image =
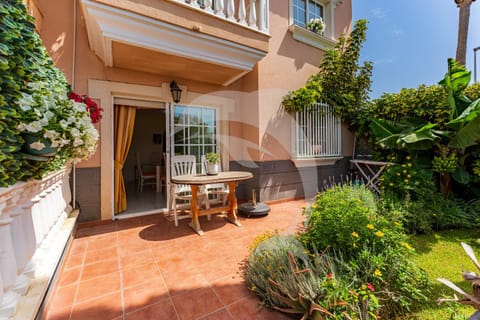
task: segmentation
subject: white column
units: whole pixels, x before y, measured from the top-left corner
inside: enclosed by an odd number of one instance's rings
[[[200,6],[197,0],[191,0],[189,1],[191,6],[194,7],[199,8]]]
[[[246,25],[247,25],[246,18],[246,11],[245,0],[239,0],[238,19],[239,24]],[[251,2],[253,0],[250,0],[250,4]]]
[[[23,234],[21,201],[23,190],[23,182],[22,186],[12,192],[7,204],[5,210],[13,220],[10,228],[12,241],[17,267],[17,277],[14,286],[14,291],[21,295],[25,294],[31,281],[23,274],[23,270],[28,260],[27,257],[27,251],[24,232]]]
[[[226,6],[226,15],[227,19],[234,21],[235,21],[235,16],[234,18],[235,11],[235,7],[234,0],[225,0],[227,1]]]
[[[34,232],[36,241],[36,247],[39,247],[44,238],[46,233],[45,218],[42,214],[42,201],[44,197],[44,192],[40,189],[42,189],[42,184],[38,184],[39,188],[38,188],[36,193],[33,195],[31,213],[32,211],[32,219],[34,228]]]
[[[225,17],[224,8],[224,1],[226,0],[214,0],[214,10],[216,15],[224,18]]]
[[[26,253],[27,263],[24,269],[24,272],[27,276],[32,277],[35,269],[35,266],[31,260],[34,254],[37,247],[35,233],[32,216],[32,209],[33,203],[32,199],[37,191],[37,184],[31,182],[24,190],[24,200],[21,205],[22,211],[21,219],[22,217],[22,225],[26,248]]]
[[[212,0],[204,0],[204,6],[205,6],[204,10],[210,13],[213,13],[212,4]]]
[[[0,272],[3,282],[3,298],[0,302],[0,319],[13,317],[15,313],[17,304],[18,304],[19,295],[12,290],[17,276],[17,267],[11,236],[10,225],[13,220],[5,209],[7,200],[10,194],[5,194],[0,197]]]
[[[256,9],[256,4],[255,0],[250,0],[249,10],[248,21],[248,25],[251,27],[257,28],[257,24]]]
[[[334,39],[335,34],[334,33],[334,20],[335,8],[336,4],[335,2],[331,2],[329,6],[328,6],[330,10],[329,21],[329,25],[327,29],[326,36],[330,39]]]
[[[264,32],[268,32],[269,24],[269,15],[268,0],[258,0],[259,2],[259,7],[258,20],[258,26],[259,30]]]

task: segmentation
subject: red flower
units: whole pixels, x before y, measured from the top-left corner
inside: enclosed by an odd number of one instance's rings
[[[333,274],[332,273],[328,273],[327,276],[327,278],[332,279],[333,278]]]
[[[76,93],[72,92],[70,92],[68,96],[68,97],[76,102],[85,104],[87,112],[89,112],[91,121],[93,124],[98,123],[102,118],[101,112],[104,112],[103,108],[99,108],[96,102],[90,98],[85,95],[81,96]]]
[[[367,287],[370,291],[374,292],[375,291],[374,287],[371,283],[367,283]]]
[[[79,103],[83,102],[83,100],[82,96],[79,95],[73,92],[70,92],[68,96],[70,98],[68,99],[74,100],[74,101]]]

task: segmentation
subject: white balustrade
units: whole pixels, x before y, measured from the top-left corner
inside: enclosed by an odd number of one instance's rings
[[[186,0],[175,0],[175,2],[218,17],[244,26],[256,30],[266,33],[269,31],[269,27],[268,0]],[[237,2],[238,8],[234,7]]]
[[[37,181],[20,182],[8,188],[0,188],[0,319],[9,319],[15,316],[16,309],[22,295],[26,294],[31,282],[30,278],[34,276],[36,269],[32,259],[41,246],[47,246],[41,242],[48,236],[50,231],[58,227],[52,228],[66,218],[73,208],[69,205],[71,198],[69,180],[70,167],[48,175],[41,180]],[[41,264],[41,260],[36,262]]]

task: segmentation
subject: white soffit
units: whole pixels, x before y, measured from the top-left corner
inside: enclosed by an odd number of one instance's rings
[[[88,0],[81,0],[87,27],[88,38],[91,49],[102,59],[106,66],[113,67],[112,46],[112,41],[120,42],[131,45],[162,52],[191,59],[198,60],[247,71],[251,71],[256,63],[265,56],[266,52],[183,28],[150,18],[141,15]]]

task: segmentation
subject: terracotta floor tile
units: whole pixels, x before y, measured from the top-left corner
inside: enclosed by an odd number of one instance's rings
[[[125,312],[128,313],[144,307],[158,302],[168,297],[168,291],[164,282],[162,278],[157,280],[154,280],[132,287],[125,289],[123,294],[124,300],[124,304]]]
[[[198,273],[186,272],[180,272],[176,274],[171,273],[164,275],[164,279],[171,296],[173,296],[184,293],[185,291],[198,289],[199,288],[205,288],[209,286],[209,283],[202,274]]]
[[[126,269],[134,267],[148,263],[152,263],[156,261],[151,249],[147,247],[147,249],[140,251],[139,251],[134,254],[127,255],[123,256],[120,257],[120,269]]]
[[[133,287],[146,282],[158,280],[162,280],[162,276],[160,270],[157,264],[151,262],[144,264],[135,266],[131,268],[125,269],[122,270],[122,282],[123,288]]]
[[[65,261],[64,268],[65,270],[79,267],[83,265],[85,256],[85,253],[81,253],[83,254],[71,254],[67,257]]]
[[[64,286],[66,287],[60,287],[55,290],[54,295],[52,295],[48,302],[48,307],[52,309],[63,309],[67,307],[71,307],[74,303],[75,296],[77,291],[78,285],[74,284],[75,285]]]
[[[239,300],[251,294],[250,293],[247,287],[247,283],[240,276],[236,274],[230,275],[212,282],[211,286],[217,295],[224,304],[227,305]]]
[[[107,275],[80,282],[77,295],[74,303],[79,303],[83,302],[87,300],[94,299],[120,290],[120,275],[117,271],[116,273],[111,273]]]
[[[116,246],[100,249],[94,250],[95,246],[90,246],[87,251],[85,258],[85,262],[84,263],[85,265],[99,262],[105,260],[113,259],[117,259],[118,255]]]
[[[72,309],[71,307],[65,307],[67,308],[62,308],[58,309],[50,308],[43,314],[42,320],[69,320],[70,318],[71,313]]]
[[[182,320],[195,319],[201,318],[203,316],[211,313],[222,307],[224,305],[222,303],[215,294],[212,289],[208,288],[200,288],[202,289],[190,290],[186,291],[181,294],[172,297],[172,299],[178,314]]]
[[[229,313],[226,309],[221,309],[208,315],[204,317],[197,319],[200,320],[233,320],[232,316]]]
[[[82,241],[78,239],[74,239],[74,240],[70,248],[69,253],[71,255],[80,255],[85,253],[88,247],[89,243],[88,241]]]
[[[74,305],[72,312],[71,320],[100,320],[113,319],[119,317],[123,314],[122,307],[121,298],[121,294],[119,290],[118,292],[105,296]]]
[[[76,268],[69,269],[67,270],[63,270],[58,280],[58,286],[62,287],[64,286],[68,286],[76,283],[79,281],[82,270],[81,266]]]
[[[117,273],[119,270],[119,264],[118,259],[111,259],[109,260],[105,260],[95,263],[84,266],[81,278],[81,282],[82,281],[88,280],[96,277],[105,276],[111,273]]]
[[[144,308],[131,313],[126,314],[124,318],[126,320],[155,320],[166,319],[170,320],[179,319],[175,310],[169,298],[165,298],[160,302],[150,305]]]

